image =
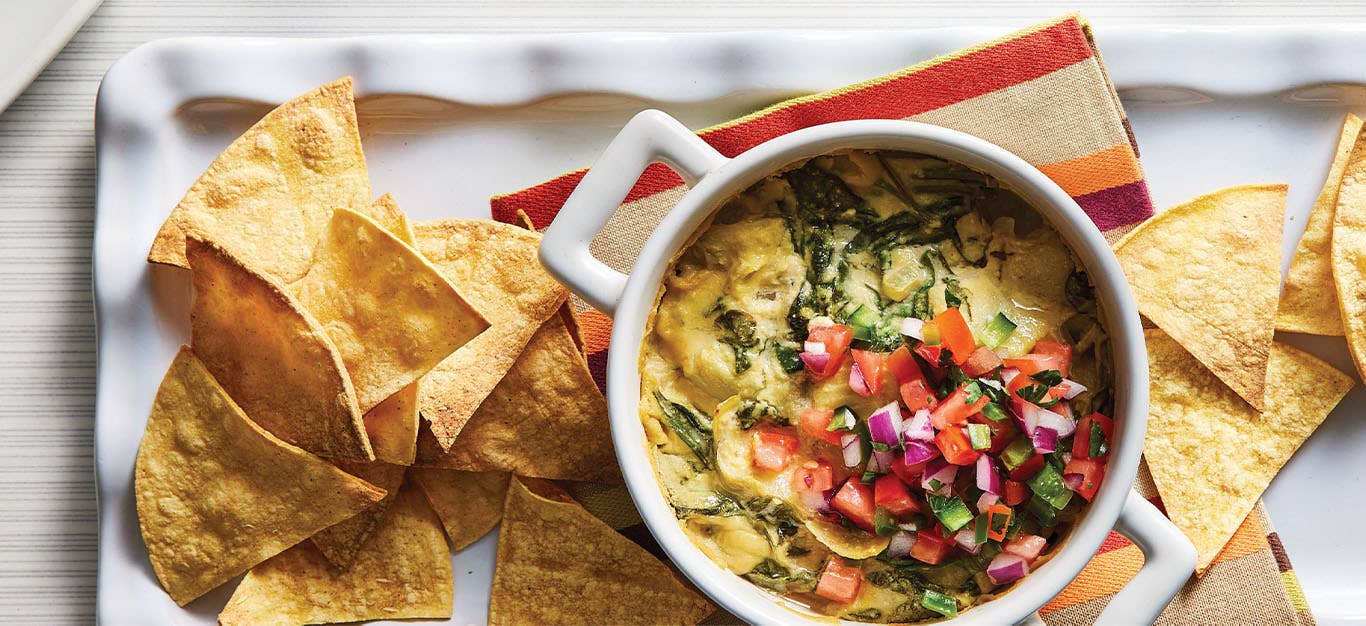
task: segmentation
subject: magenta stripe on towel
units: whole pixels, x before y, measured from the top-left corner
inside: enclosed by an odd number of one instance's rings
[[[1154,212],[1145,180],[1134,182],[1080,196],[1074,198],[1083,210],[1093,221],[1102,232],[1140,222],[1152,216]]]

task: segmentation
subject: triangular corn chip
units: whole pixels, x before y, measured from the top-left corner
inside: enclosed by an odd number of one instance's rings
[[[1224,189],[1167,209],[1134,229],[1113,247],[1138,302],[1139,311],[1174,338],[1211,371],[1256,409],[1264,409],[1268,357],[1273,336],[1280,282],[1281,236],[1285,211],[1286,185],[1252,185]]]
[[[228,146],[189,189],[158,232],[147,259],[151,262],[188,267],[185,239],[192,231],[218,243],[255,269],[288,284],[303,274],[310,264],[314,245],[336,208],[363,209],[370,201],[370,187],[358,129],[351,82],[349,76],[315,89],[275,108]]]
[[[422,385],[419,407],[441,447],[447,450],[478,407],[498,384],[542,322],[549,318],[568,296],[567,290],[554,280],[538,262],[539,235],[511,225],[485,220],[449,219],[414,224],[419,250],[453,283],[461,286],[462,293],[485,317],[492,326],[433,368]]]
[[[184,605],[249,568],[333,524],[347,518],[379,501],[386,493],[322,460],[278,439],[248,419],[188,347],[181,349],[159,388],[136,459],[135,494],[142,535],[158,579],[176,604]]]
[[[387,495],[382,500],[349,518],[327,528],[312,536],[310,540],[332,565],[340,570],[348,569],[363,545],[395,499],[404,481],[406,467],[378,462],[368,463],[340,460],[335,460],[336,465],[344,471],[386,491]]]
[[[1344,121],[1336,151],[1327,177],[1307,221],[1306,227],[1294,253],[1282,292],[1276,323],[1276,330],[1322,335],[1340,336],[1344,334],[1342,319],[1335,292],[1326,288],[1332,283],[1331,242],[1335,208],[1346,165],[1363,124],[1361,119],[1349,113]]]
[[[549,482],[515,478],[509,488],[499,537],[497,561],[492,587],[488,620],[490,624],[695,624],[712,613],[716,607],[682,581],[669,566],[598,519]]]
[[[412,465],[416,455],[419,424],[418,401],[420,380],[402,389],[366,413],[363,418],[366,431],[377,461],[405,466]]]
[[[1359,133],[1344,171],[1335,210],[1331,246],[1332,270],[1347,342],[1358,372],[1366,378],[1366,133]]]
[[[443,453],[430,437],[419,437],[418,465],[475,471],[499,470],[527,477],[602,482],[622,481],[611,439],[605,398],[594,382],[583,357],[560,315],[552,315],[534,335],[503,379],[477,409],[449,450]]]
[[[412,464],[415,457],[419,423],[418,402],[418,391],[419,379],[383,401],[364,415],[365,428],[377,461],[407,466]],[[415,238],[409,221],[392,196],[386,193],[372,203],[368,209],[367,215],[386,230],[405,243],[413,246]]]
[[[1197,572],[1202,574],[1238,528],[1276,474],[1354,384],[1351,378],[1314,356],[1280,343],[1273,343],[1269,361],[1266,411],[1258,413],[1202,366],[1179,343],[1159,329],[1145,331],[1151,379],[1150,415],[1144,454],[1169,517],[1191,540],[1199,553]]]
[[[458,552],[486,534],[496,526],[501,518],[503,505],[509,482],[510,475],[504,472],[468,472],[452,470],[424,468],[413,468],[409,470],[411,478],[426,496],[430,504],[440,518],[452,549]]]
[[[412,248],[360,213],[338,208],[318,244],[313,265],[301,280],[289,286],[301,304],[320,322],[340,352],[356,392],[358,405],[365,412],[414,381],[489,326],[440,273]]]
[[[304,542],[251,569],[218,617],[221,626],[254,626],[266,624],[314,624],[386,619],[432,618],[447,619],[452,615],[454,586],[449,554],[437,517],[421,494],[409,486],[402,490],[348,570],[336,572],[312,545]]]
[[[318,322],[274,281],[252,270],[216,244],[192,236],[186,241],[196,296],[191,311],[192,345],[196,354],[249,417],[278,438],[319,455],[369,461],[373,454],[341,355]]]

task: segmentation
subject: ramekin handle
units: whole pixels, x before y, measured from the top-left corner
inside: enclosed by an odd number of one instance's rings
[[[1191,542],[1157,508],[1131,490],[1116,524],[1115,531],[1133,541],[1143,553],[1145,561],[1138,573],[1125,587],[1115,594],[1096,621],[1096,625],[1118,625],[1151,624],[1191,576],[1197,564],[1197,553]]]
[[[573,191],[545,233],[539,251],[541,261],[549,272],[596,309],[610,316],[614,314],[627,278],[592,256],[588,247],[627,196],[644,170],[653,162],[664,162],[690,184],[728,160],[675,119],[657,110],[646,110],[635,115],[623,128]]]

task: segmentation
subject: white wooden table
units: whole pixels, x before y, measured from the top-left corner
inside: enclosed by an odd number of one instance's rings
[[[1199,0],[1137,0],[1059,3],[1030,3],[981,0],[969,3],[867,0],[854,9],[837,0],[704,0],[690,3],[637,0],[511,1],[375,0],[349,3],[319,0],[108,0],[39,78],[0,118],[0,624],[88,623],[93,621],[96,537],[92,442],[95,349],[89,276],[95,177],[92,112],[99,79],[116,58],[143,42],[164,37],[190,35],[327,36],[404,33],[593,31],[597,30],[707,31],[711,30],[909,28],[990,23],[1012,28],[1076,9],[1098,23],[1280,24],[1366,22],[1366,2],[1269,0],[1238,2]],[[0,0],[0,20],[7,5],[46,0]]]

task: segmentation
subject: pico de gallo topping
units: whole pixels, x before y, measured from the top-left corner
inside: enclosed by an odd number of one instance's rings
[[[1016,195],[975,170],[927,156],[888,152],[851,152],[814,159],[758,184],[726,204],[670,271],[642,350],[642,417],[658,474],[685,531],[704,552],[739,576],[819,613],[867,622],[916,622],[954,616],[1028,576],[1065,537],[1103,483],[1113,431],[1109,348],[1089,280],[1061,239]]]

